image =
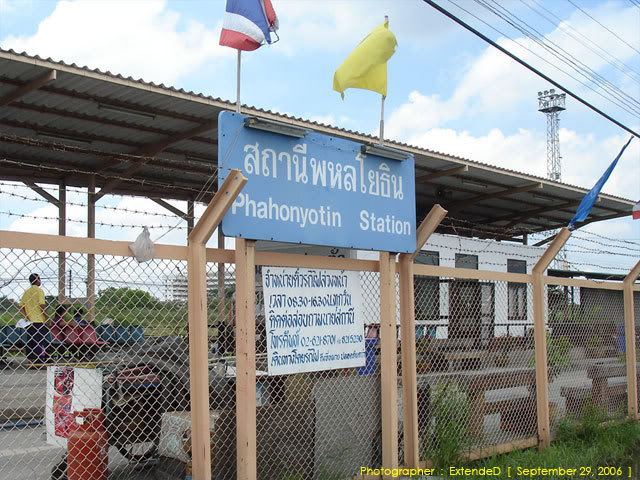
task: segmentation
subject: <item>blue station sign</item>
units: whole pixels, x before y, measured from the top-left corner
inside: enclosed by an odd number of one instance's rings
[[[223,182],[231,169],[240,169],[249,180],[222,221],[222,229],[225,236],[253,239],[396,252],[413,252],[416,246],[414,157],[409,154],[338,138],[281,124],[265,122],[232,112],[221,112],[219,116],[218,148],[219,184]]]

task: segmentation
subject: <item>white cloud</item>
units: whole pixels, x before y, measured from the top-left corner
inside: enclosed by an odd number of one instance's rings
[[[224,56],[232,56],[233,52],[216,44],[219,27],[208,29],[201,22],[186,20],[186,27],[180,24],[185,21],[179,14],[168,9],[165,0],[132,0],[115,2],[106,0],[60,0],[50,15],[40,23],[35,34],[28,36],[8,36],[0,42],[3,47],[63,60],[158,82],[172,83],[190,73],[206,63]]]
[[[419,42],[422,46],[426,40],[425,34],[432,38],[436,38],[444,32],[456,28],[451,22],[443,22],[431,12],[429,7],[421,2],[400,2],[396,0],[379,0],[374,2],[345,0],[319,1],[279,0],[273,3],[279,17],[283,40],[273,47],[287,54],[324,50],[346,51],[351,49],[372,29],[384,21],[384,16],[388,15],[390,19],[390,28],[396,35],[401,46],[406,42]]]
[[[477,113],[512,111],[522,107],[524,102],[530,103],[537,90],[549,87],[546,83],[493,47],[487,47],[481,55],[466,66],[462,78],[448,98],[417,91],[412,92],[406,102],[390,114],[387,129],[391,137],[404,138],[420,130],[424,131],[436,127],[443,127],[454,120],[473,118]],[[602,97],[578,85],[575,79],[560,71],[559,66],[570,72],[570,68],[540,48],[533,40],[520,38],[516,41],[501,39],[498,43],[560,82],[571,87],[580,94],[597,105],[602,103]],[[636,52],[620,43],[620,41],[586,17],[574,13],[563,25],[570,25],[604,49],[615,53],[616,57],[624,61],[637,56]],[[621,8],[619,4],[606,4],[590,12],[604,24],[613,25],[621,37],[638,41],[640,37],[637,33],[638,17],[635,7]],[[562,29],[558,28],[545,37],[568,51],[582,62],[597,71],[607,66],[607,61],[566,35]],[[550,65],[533,54],[528,49],[532,50],[553,64]],[[605,93],[608,109],[615,108],[610,104],[611,96]],[[632,95],[638,91],[637,86],[627,90]],[[574,77],[581,78],[577,73],[571,72]]]
[[[453,129],[434,128],[429,130],[411,135],[406,139],[409,143],[433,150],[459,156],[484,163],[498,166],[539,176],[546,177],[546,140],[544,133],[521,129],[507,136],[499,128],[492,129],[484,136],[475,136],[466,131],[459,132]],[[581,135],[574,131],[561,128],[560,133],[563,161],[563,182],[590,188],[604,171],[628,138],[623,135],[616,135],[601,139],[591,135]],[[640,142],[635,141],[629,146],[604,188],[604,192],[629,198],[640,198]]]

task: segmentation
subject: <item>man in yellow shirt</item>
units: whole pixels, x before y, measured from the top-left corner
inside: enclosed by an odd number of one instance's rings
[[[48,336],[48,329],[46,325],[47,320],[46,315],[45,295],[41,287],[41,281],[38,274],[33,273],[28,277],[31,285],[24,293],[20,302],[20,311],[31,324],[27,328],[28,341],[27,344],[27,359],[32,363],[45,363],[48,358],[47,346]]]

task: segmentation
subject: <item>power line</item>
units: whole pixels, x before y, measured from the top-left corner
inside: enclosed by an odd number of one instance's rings
[[[640,73],[601,47],[572,26],[564,21],[543,5],[537,0],[529,0],[546,12],[556,20],[556,22],[552,21],[549,17],[535,8],[524,0],[519,0],[526,6],[570,37],[610,64],[636,83],[640,83]]]
[[[548,39],[540,32],[507,10],[494,0],[474,0],[477,3],[495,15],[532,40],[559,60],[566,64],[587,80],[592,82],[616,97],[616,105],[622,108],[632,115],[636,115],[640,114],[640,102],[627,94],[574,56],[565,49],[556,43]],[[489,5],[488,1],[496,5],[497,9]],[[499,9],[505,13],[500,13]]]
[[[624,124],[607,114],[546,75],[517,56],[499,45],[488,37],[433,1],[434,0],[422,0],[426,3],[486,42],[526,68],[556,87],[562,90],[580,103],[592,110],[634,136],[640,138],[640,134]]]
[[[580,79],[575,77],[569,72],[554,64],[547,59],[517,40],[512,38],[508,35],[485,21],[460,5],[453,0],[448,0],[459,9],[465,12],[499,34],[509,39],[539,59],[568,76],[607,101],[611,101],[612,100],[602,93]],[[629,113],[630,113],[624,106],[619,104],[617,101],[612,101],[615,105],[620,107]],[[586,79],[593,81],[589,78]],[[583,73],[582,76],[586,76]]]
[[[603,24],[579,6],[574,3],[573,0],[566,0],[571,4],[579,10],[585,15],[591,19],[618,39],[623,43],[635,51],[640,54],[640,50],[639,50],[627,42],[621,37],[616,33]]]

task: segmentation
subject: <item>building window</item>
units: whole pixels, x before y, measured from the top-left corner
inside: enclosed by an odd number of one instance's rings
[[[418,276],[414,276],[415,318],[419,321],[436,321],[440,319],[440,283],[438,277]],[[439,266],[439,252],[435,251],[421,251],[417,256],[415,260],[416,264]]]
[[[415,259],[415,263],[418,264],[426,265],[439,266],[439,251],[420,251]]]
[[[455,268],[478,269],[478,256],[469,254],[461,254],[455,253]]]
[[[508,320],[519,320],[523,321],[527,319],[527,283],[520,283],[508,282]],[[507,259],[507,271],[510,273],[526,274],[527,270],[526,261],[513,259]]]

